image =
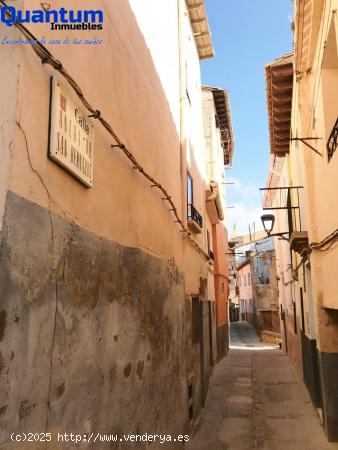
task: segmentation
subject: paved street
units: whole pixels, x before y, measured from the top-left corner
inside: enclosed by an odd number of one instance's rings
[[[330,450],[338,449],[338,444],[328,444],[325,436],[304,384],[286,356],[281,350],[260,342],[253,328],[247,323],[236,323],[231,325],[231,349],[229,354],[215,369],[211,379],[208,398],[192,439],[186,448],[193,450],[240,450],[253,449],[276,450]]]

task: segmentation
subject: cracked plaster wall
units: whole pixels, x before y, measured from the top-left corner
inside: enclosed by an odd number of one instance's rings
[[[138,249],[125,247],[96,236],[54,215],[54,247],[51,241],[50,217],[46,210],[13,194],[9,194],[7,200],[4,243],[2,251],[0,278],[1,305],[0,318],[1,383],[0,394],[0,444],[13,431],[59,431],[141,433],[147,432],[182,433],[187,420],[183,325],[184,309],[184,279],[173,263],[161,260]]]

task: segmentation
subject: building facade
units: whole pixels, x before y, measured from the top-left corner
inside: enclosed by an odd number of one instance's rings
[[[255,327],[261,337],[263,332],[276,333],[275,339],[280,339],[280,322],[277,281],[276,266],[276,259],[273,238],[266,238],[255,241],[237,245],[235,248],[237,263],[237,276],[236,276],[240,302],[240,314],[241,320],[245,320],[251,322]],[[239,242],[244,242],[247,240],[240,237],[234,238]]]
[[[236,322],[240,320],[239,311],[240,304],[239,301],[239,288],[237,285],[236,257],[235,247],[236,243],[229,239],[228,246],[228,255],[229,277],[229,306],[230,322]]]
[[[269,116],[271,156],[267,187],[264,193],[263,207],[274,214],[275,222],[273,232],[286,232],[291,228],[300,231],[306,229],[307,218],[305,208],[300,206],[304,201],[304,190],[295,186],[303,186],[302,173],[299,169],[300,165],[291,178],[288,156],[290,144],[290,136],[293,84],[294,79],[293,68],[294,55],[290,54],[276,59],[273,63],[266,66],[266,81]],[[282,320],[282,326],[283,346],[296,366],[302,371],[301,335],[299,331],[300,296],[300,287],[292,270],[292,258],[298,257],[291,254],[289,242],[282,238],[276,237],[275,241],[280,309]],[[295,208],[289,213],[290,207]]]
[[[216,325],[217,351],[218,359],[224,357],[228,350],[229,344],[229,307],[228,303],[229,297],[228,239],[226,224],[225,175],[224,166],[230,167],[232,161],[234,142],[228,93],[224,90],[215,87],[203,86],[203,101],[206,167],[206,184],[207,240],[208,246],[212,243],[213,250],[210,254],[210,260],[213,271],[211,275],[214,280],[216,307]]]
[[[247,321],[254,324],[254,304],[251,277],[251,262],[250,258],[247,259],[237,267],[237,281],[239,289],[239,300],[240,304],[239,311],[240,321]]]
[[[295,3],[295,54],[280,58],[267,67],[267,85],[272,161],[268,182],[269,190],[265,198],[265,205],[283,208],[276,212],[276,222],[273,232],[284,232],[289,241],[284,240],[276,244],[280,290],[280,302],[283,316],[284,346],[302,373],[313,402],[320,414],[329,440],[338,441],[338,393],[336,383],[338,372],[338,345],[337,341],[338,323],[335,273],[338,259],[337,230],[338,217],[334,206],[337,198],[335,188],[338,172],[338,165],[336,152],[338,111],[336,99],[337,71],[337,18],[336,13],[338,5],[336,1],[297,1]]]
[[[160,12],[156,1],[122,0],[102,5],[105,21],[101,35],[103,46],[68,46],[46,44],[59,63],[49,56],[41,62],[30,46],[2,46],[0,55],[3,77],[1,86],[0,127],[1,132],[0,223],[1,252],[0,265],[0,377],[1,443],[11,433],[47,428],[51,432],[80,429],[86,432],[142,433],[150,430],[175,435],[187,431],[197,416],[205,397],[211,368],[217,358],[217,324],[226,326],[227,317],[215,301],[220,295],[216,278],[217,264],[221,265],[219,277],[225,278],[223,247],[226,243],[225,229],[215,240],[213,227],[219,225],[208,221],[206,192],[211,180],[207,174],[200,67],[200,60],[214,55],[204,2],[164,0]],[[84,97],[95,106],[89,111],[64,77],[60,63],[76,81]],[[32,33],[49,36],[49,24],[29,24]],[[58,39],[77,39],[76,31],[59,32]],[[22,37],[16,27],[5,30],[13,40]],[[102,116],[113,129],[117,141],[102,123]],[[72,4],[73,9],[81,9],[84,3],[76,0]],[[23,6],[28,9],[36,6],[34,1],[25,1]],[[210,263],[210,252],[220,256]],[[223,149],[222,170],[224,164],[225,144],[221,143]],[[62,7],[57,0],[53,7]]]
[[[251,256],[251,267],[252,287],[254,303],[254,320],[256,328],[260,335],[264,332],[268,332],[277,333],[275,337],[279,339],[280,329],[280,321],[278,295],[276,267],[276,258],[274,249],[270,250],[262,251]]]

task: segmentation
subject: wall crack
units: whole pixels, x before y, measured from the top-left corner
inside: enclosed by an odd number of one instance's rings
[[[29,150],[28,141],[27,136],[19,121],[15,121],[17,125],[24,137],[27,156],[28,158],[29,165],[33,173],[39,178],[40,182],[44,189],[47,195],[48,199],[48,208],[51,226],[51,234],[53,246],[54,249],[54,228],[51,209],[52,198],[47,186],[39,172],[35,169],[32,163],[31,156]]]

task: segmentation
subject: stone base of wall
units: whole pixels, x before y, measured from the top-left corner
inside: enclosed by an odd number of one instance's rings
[[[228,323],[222,325],[217,327],[217,360],[219,361],[224,357],[225,357],[228,352],[229,348],[229,327]]]
[[[174,435],[183,433],[188,424],[188,394],[184,332],[187,326],[184,315],[185,299],[184,278],[173,263],[153,256],[137,248],[129,248],[91,233],[14,194],[8,194],[2,244],[0,252],[0,442],[5,442],[12,433],[32,431],[99,433],[142,433],[157,430]],[[124,447],[128,450],[136,446],[131,444]]]
[[[256,318],[256,326],[259,331],[261,330],[270,331],[276,333],[280,333],[281,331],[280,319],[278,310],[269,310],[261,311],[257,310],[255,320]]]
[[[312,401],[315,407],[319,408],[322,406],[321,403],[320,383],[319,374],[318,354],[316,346],[316,340],[311,340],[301,331],[302,345],[303,376],[306,387],[307,387]]]
[[[263,331],[260,331],[260,337],[262,341],[266,343],[278,345],[282,345],[282,338],[280,333],[277,333],[265,330],[261,330]]]
[[[329,441],[334,442],[338,442],[338,382],[337,384],[338,376],[338,353],[328,353],[318,352],[319,360],[319,367],[321,380],[321,384],[323,407],[324,425]]]

